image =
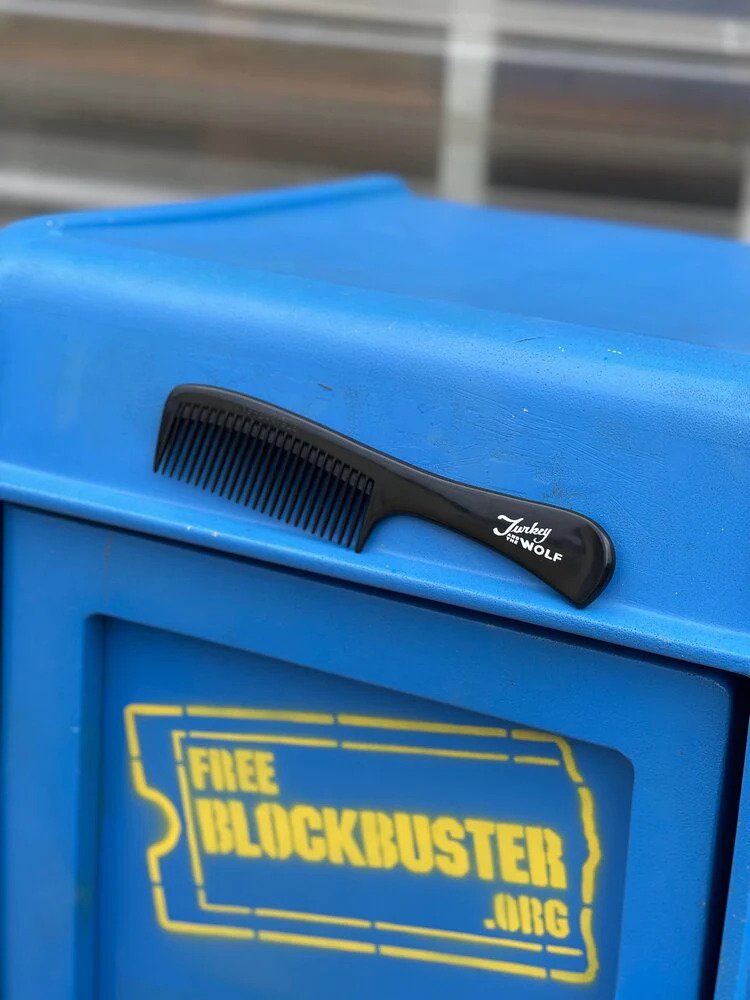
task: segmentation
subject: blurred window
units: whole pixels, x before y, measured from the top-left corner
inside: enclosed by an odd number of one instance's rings
[[[79,207],[184,199],[221,192],[285,185],[369,171],[399,172],[417,189],[452,198],[627,219],[728,234],[750,235],[748,144],[750,127],[750,22],[746,0],[583,0],[419,0],[400,4],[386,0],[0,0],[0,218]]]

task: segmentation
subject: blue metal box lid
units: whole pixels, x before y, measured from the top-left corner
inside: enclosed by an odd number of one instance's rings
[[[3,498],[417,596],[739,671],[748,665],[746,498],[750,484],[746,315],[750,312],[750,249],[731,242],[613,225],[453,205],[415,196],[394,179],[374,177],[349,182],[189,205],[56,216],[15,224],[0,234],[0,494]],[[385,521],[359,555],[152,473],[151,463],[162,407],[171,388],[187,381],[238,390],[296,412],[415,465],[470,484],[576,509],[606,527],[617,549],[618,567],[607,591],[585,610],[577,610],[516,566],[474,543],[434,525],[403,516]]]

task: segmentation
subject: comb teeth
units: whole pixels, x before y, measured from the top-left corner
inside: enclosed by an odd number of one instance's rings
[[[244,412],[183,401],[176,408],[167,427],[163,428],[154,471],[190,484],[346,547],[356,545],[373,492],[374,481],[351,464],[330,454],[281,425],[248,411]]]

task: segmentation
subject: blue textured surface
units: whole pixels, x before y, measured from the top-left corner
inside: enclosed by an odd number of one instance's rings
[[[747,746],[743,775],[743,786],[737,823],[737,835],[726,912],[726,918],[715,994],[716,1000],[745,1000],[750,994],[750,766],[750,741]]]
[[[5,890],[3,996],[9,1000],[116,998],[430,996],[611,997],[618,953],[619,892],[626,844],[628,854],[616,1000],[640,1000],[645,996],[698,997],[704,932],[716,920],[709,894],[730,704],[728,687],[695,670],[578,643],[367,591],[9,507],[5,518],[7,618],[3,744]],[[240,705],[257,709],[344,712],[471,725],[498,725],[498,718],[571,738],[571,749],[594,798],[602,856],[594,903],[601,972],[586,986],[427,962],[163,930],[156,925],[144,851],[165,834],[163,807],[138,797],[128,768],[122,709],[133,703],[155,707],[156,716],[138,715],[139,756],[151,785],[176,798],[174,767],[165,733],[206,726],[205,714]],[[475,770],[499,763],[427,760],[428,772],[410,758],[400,781],[384,798],[375,765],[331,757],[327,782],[290,758],[291,748],[277,748],[279,783],[291,772],[290,794],[321,805],[345,798],[352,805],[420,811],[481,809],[483,816],[520,822],[553,822],[563,832],[571,863],[583,847],[563,771],[520,780],[498,773],[497,785]],[[322,885],[279,864],[279,874],[236,858],[228,869],[206,868],[206,887],[217,900],[378,919],[488,934],[481,923],[500,884],[461,878],[448,888],[434,875],[370,872],[370,880],[330,865]],[[161,863],[171,918],[190,918],[193,881],[180,852],[186,834]],[[200,920],[268,926],[261,918],[203,913]],[[339,938],[373,940],[375,929],[336,928]],[[165,706],[198,705],[192,717],[162,718]],[[405,732],[365,732],[373,740],[408,743]],[[294,922],[285,930],[323,934],[330,928]],[[243,728],[241,721],[213,719],[212,729]],[[487,955],[476,944],[448,943],[446,947]],[[244,725],[245,731],[279,731],[263,721]],[[441,737],[423,732],[416,742],[432,747]],[[468,736],[450,736],[449,745],[467,747]],[[375,940],[404,944],[387,932]]]
[[[393,181],[373,179],[288,193],[221,200],[192,206],[52,218],[12,226],[1,235],[0,485],[9,498],[447,602],[745,673],[750,652],[744,512],[749,483],[750,414],[744,324],[748,248],[712,240],[454,207],[413,197]],[[398,457],[452,478],[577,509],[605,525],[617,548],[619,568],[605,594],[583,613],[481,547],[435,527],[399,518],[381,525],[361,558],[167,482],[155,482],[147,462],[165,396],[179,382],[205,382],[243,391],[303,414]],[[717,348],[659,338],[691,329],[697,341],[715,328]],[[595,282],[568,264],[578,252],[603,273]],[[618,330],[579,323],[607,322],[627,302]],[[694,326],[683,322],[687,295]]]
[[[706,932],[711,949],[721,924],[710,874],[729,856],[729,839],[718,843],[726,755],[734,755],[728,670],[746,676],[750,662],[746,501],[750,485],[750,421],[746,320],[750,298],[750,249],[729,242],[585,222],[465,208],[414,197],[389,178],[191,205],[31,220],[0,233],[0,501],[6,501],[4,683],[3,995],[13,999],[207,995],[200,977],[221,968],[227,997],[240,980],[268,993],[283,964],[300,996],[319,996],[335,962],[311,948],[288,959],[256,940],[252,970],[236,941],[165,935],[153,921],[143,853],[158,824],[129,783],[120,713],[126,700],[278,701],[295,690],[303,702],[336,696],[378,712],[426,713],[445,724],[468,712],[564,735],[585,762],[606,831],[603,904],[594,917],[607,940],[594,995],[609,996],[617,964],[617,999],[698,996]],[[411,518],[394,518],[379,527],[359,556],[152,474],[150,462],[164,398],[180,382],[204,382],[246,392],[305,415],[393,455],[451,478],[573,508],[599,521],[613,537],[619,565],[606,593],[582,612],[483,547]],[[389,960],[371,981],[367,955],[341,953],[336,960],[362,996],[401,992],[482,995],[476,971]],[[748,808],[744,793],[717,992],[721,1000],[744,1000],[748,994]],[[211,554],[14,510],[13,503],[203,547]],[[630,766],[634,775],[619,963],[617,941],[619,856],[628,807]],[[484,797],[484,785],[457,787],[452,809]],[[407,783],[434,792],[434,781],[414,764]],[[575,995],[572,985],[547,981],[538,996]],[[513,997],[536,996],[538,984],[513,980]],[[560,798],[560,827],[574,837],[573,814]],[[165,782],[168,766],[159,758],[143,766]],[[518,785],[510,783],[508,800],[524,802]],[[323,670],[314,686],[301,667]],[[344,879],[334,893],[357,895]],[[458,905],[466,932],[470,903]]]
[[[73,225],[75,234],[117,245],[372,291],[447,302],[461,306],[684,342],[748,353],[750,340],[738,317],[750,311],[750,252],[726,240],[510,211],[490,212],[423,198],[408,198],[394,185],[386,185],[371,198],[343,197],[322,209],[315,198],[297,205],[294,198],[259,203],[251,225],[242,224],[243,210],[252,209],[246,201],[228,202],[208,214],[179,213],[171,227],[161,210],[135,218],[126,225],[102,226],[103,215]]]

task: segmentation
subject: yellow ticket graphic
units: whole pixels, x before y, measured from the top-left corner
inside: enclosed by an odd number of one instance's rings
[[[140,809],[147,872],[157,924],[167,933],[231,938],[241,943],[307,948],[426,963],[439,963],[490,973],[580,985],[595,983],[599,970],[595,928],[597,874],[602,856],[594,796],[581,773],[572,744],[558,736],[510,725],[475,725],[429,718],[399,718],[342,711],[310,712],[281,708],[136,703],[124,707],[125,736],[133,789],[148,805]]]

